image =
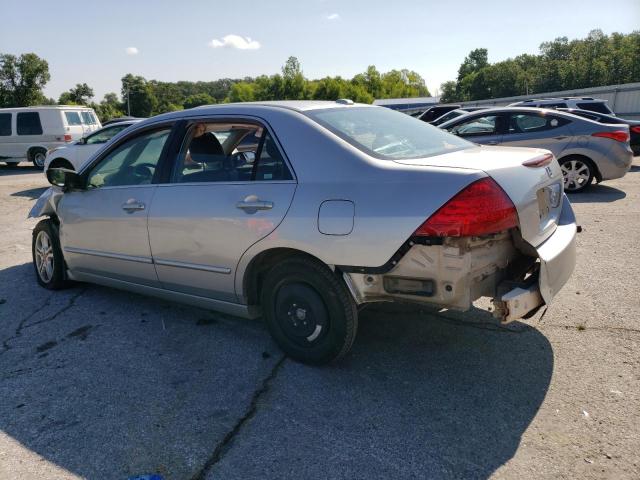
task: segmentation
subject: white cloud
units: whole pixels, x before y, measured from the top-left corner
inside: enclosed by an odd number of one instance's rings
[[[137,55],[139,52],[138,48],[134,47],[128,47],[125,49],[125,53],[128,55]]]
[[[341,17],[340,16],[338,13],[333,13],[326,16],[326,19],[330,21],[340,20]]]
[[[248,37],[243,37],[238,35],[232,34],[224,36],[221,40],[217,39],[210,40],[212,41],[207,44],[212,48],[233,48],[243,50],[258,50],[261,46],[259,42]]]

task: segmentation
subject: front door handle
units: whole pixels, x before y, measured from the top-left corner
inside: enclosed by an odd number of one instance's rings
[[[557,140],[562,140],[568,138],[568,136],[557,136],[553,138]]]
[[[498,145],[498,141],[489,141],[488,140],[487,145]]]
[[[132,213],[136,211],[140,211],[145,209],[145,204],[134,199],[129,199],[122,205],[122,209],[126,211],[128,213]]]

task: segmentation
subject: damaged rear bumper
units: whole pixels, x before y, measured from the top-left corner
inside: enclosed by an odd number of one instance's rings
[[[553,298],[569,279],[575,267],[577,226],[574,213],[568,200],[565,196],[557,227],[553,234],[537,247],[518,248],[509,231],[483,238],[445,238],[438,244],[409,243],[409,248],[388,271],[382,273],[372,268],[370,272],[343,271],[344,279],[355,301],[359,304],[382,301],[401,301],[423,304],[464,311],[470,309],[473,301],[481,297],[491,297],[495,308],[494,315],[504,321],[510,321],[530,315]]]

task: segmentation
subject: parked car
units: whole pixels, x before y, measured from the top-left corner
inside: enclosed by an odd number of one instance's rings
[[[140,120],[132,120],[110,124],[70,145],[57,147],[50,149],[47,153],[44,166],[45,171],[51,168],[66,168],[72,170],[78,170],[81,166],[86,161],[116,134],[120,132],[139,121]]]
[[[423,121],[428,123],[438,118],[448,112],[456,109],[460,109],[462,106],[458,104],[448,104],[444,105],[436,105],[425,110],[418,118]]]
[[[16,164],[26,160],[32,162],[36,168],[43,169],[47,150],[68,144],[101,127],[100,123],[92,109],[84,107],[72,106],[38,106],[36,107],[10,108],[0,109],[0,160],[8,164]]]
[[[591,97],[564,97],[560,98],[552,98],[530,99],[513,103],[508,106],[519,106],[545,108],[551,108],[555,109],[560,108],[574,108],[593,111],[605,114],[614,115],[614,113],[608,106],[606,100],[599,99],[595,99]]]
[[[106,121],[102,123],[102,127],[110,125],[114,123],[119,123],[127,121],[131,121],[135,120],[137,121],[142,120],[145,118],[128,116],[124,116],[122,117],[114,118]]]
[[[582,109],[568,109],[560,108],[559,110],[593,120],[599,123],[610,124],[620,124],[629,126],[630,134],[630,144],[635,156],[636,155],[640,155],[640,121],[626,119],[611,115],[604,114]]]
[[[551,151],[558,160],[563,172],[565,192],[580,192],[590,185],[594,178],[597,182],[623,177],[629,169],[633,158],[629,142],[629,128],[625,125],[607,125],[556,110],[521,107],[501,107],[477,112],[443,123],[439,127],[459,136],[480,144],[543,148]]]
[[[46,175],[54,187],[44,192],[30,212],[31,217],[47,216],[33,230],[33,259],[37,280],[43,288],[60,289],[70,280],[91,282],[179,301],[244,317],[263,316],[275,341],[292,358],[319,365],[347,354],[357,333],[359,307],[378,301],[412,302],[419,305],[467,310],[479,296],[494,297],[495,315],[506,321],[526,316],[553,298],[574,271],[576,224],[571,205],[562,191],[562,172],[550,153],[542,150],[480,147],[404,114],[385,108],[344,102],[286,101],[209,106],[161,115],[139,123],[122,133],[77,172],[50,168]]]
[[[443,123],[466,114],[470,112],[463,109],[456,109],[448,112],[432,121],[427,122],[434,126],[437,126]]]

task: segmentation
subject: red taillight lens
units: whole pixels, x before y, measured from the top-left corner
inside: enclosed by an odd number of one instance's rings
[[[621,142],[627,142],[629,139],[629,133],[623,130],[617,130],[619,131],[601,132],[593,133],[592,136],[597,137],[609,138],[610,139]]]
[[[632,128],[631,126],[631,131],[633,131],[635,133],[639,133],[640,135],[640,126],[633,126]]]
[[[474,236],[480,236],[498,232],[517,226],[518,220],[516,209],[509,197],[492,178],[486,177],[471,184],[457,194],[445,204],[417,229],[414,235],[421,236],[453,237]]]
[[[64,137],[64,141],[67,142],[71,142],[72,140],[72,136],[69,134],[65,134]]]

